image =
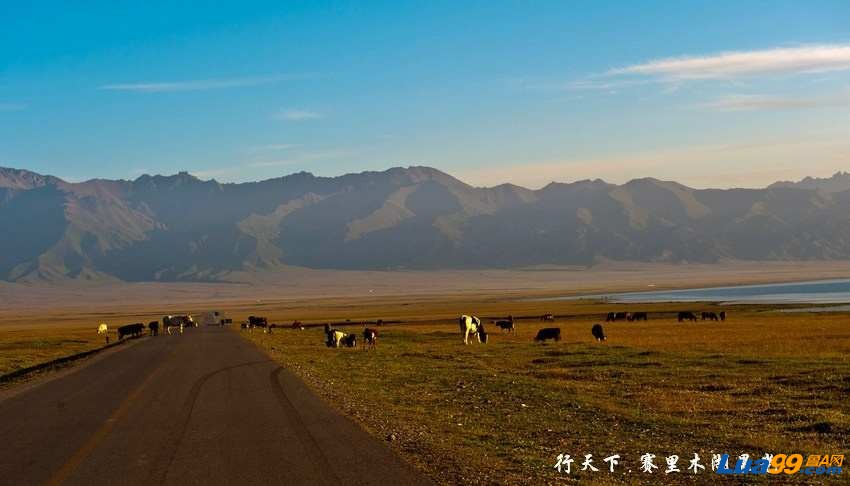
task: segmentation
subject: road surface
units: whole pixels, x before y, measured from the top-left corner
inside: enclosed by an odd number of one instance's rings
[[[18,485],[39,484],[95,485],[212,484],[379,484],[384,485],[429,484],[422,476],[400,461],[384,443],[375,439],[316,397],[303,383],[233,331],[219,327],[188,329],[183,336],[163,336],[143,339],[58,378],[0,400],[0,484]]]

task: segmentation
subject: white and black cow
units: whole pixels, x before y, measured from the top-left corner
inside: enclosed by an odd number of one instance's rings
[[[464,344],[469,344],[469,335],[475,335],[480,343],[486,344],[488,336],[483,324],[479,318],[475,316],[462,315],[459,319],[460,330],[464,337]]]

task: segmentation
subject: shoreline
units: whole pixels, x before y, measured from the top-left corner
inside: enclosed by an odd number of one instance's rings
[[[126,312],[148,312],[153,308],[168,314],[184,309],[195,311],[249,304],[259,306],[281,303],[301,304],[305,301],[339,300],[366,301],[407,298],[428,299],[444,296],[469,297],[493,296],[540,299],[560,297],[602,296],[614,294],[798,283],[850,278],[850,261],[822,262],[731,262],[716,264],[675,264],[607,263],[588,268],[562,267],[541,267],[506,270],[363,271],[357,270],[334,271],[293,268],[251,275],[252,281],[219,283],[127,282],[96,283],[68,281],[56,284],[0,282],[0,319],[34,311],[42,313],[80,312],[108,312],[120,308]]]

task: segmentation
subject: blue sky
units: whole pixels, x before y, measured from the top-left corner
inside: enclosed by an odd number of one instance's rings
[[[72,8],[65,2],[1,2],[0,14],[0,165],[25,168],[74,180],[102,177],[132,179],[143,173],[172,173],[182,170],[222,181],[258,180],[302,170],[325,175],[411,165],[432,165],[479,186],[510,182],[537,188],[552,180],[565,181],[599,177],[616,183],[648,175],[702,187],[757,186],[778,180],[850,170],[850,2],[714,1],[689,2],[513,1],[386,2],[154,2],[88,2]]]

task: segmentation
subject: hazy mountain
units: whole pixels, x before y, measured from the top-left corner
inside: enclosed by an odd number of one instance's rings
[[[850,176],[841,173],[828,180],[806,179],[798,183],[778,183],[765,189],[697,190],[672,182],[644,178],[616,186],[599,180],[551,184],[537,191],[507,184],[491,188],[474,188],[440,171],[425,167],[411,167],[325,178],[303,172],[261,182],[229,184],[201,180],[184,172],[171,176],[142,176],[132,181],[94,180],[76,184],[26,171],[0,168],[0,269],[0,279],[15,281],[40,279],[215,280],[232,271],[273,269],[286,265],[346,269],[505,267],[551,264],[590,264],[602,260],[713,262],[724,259],[771,260],[850,259],[850,186],[840,189]]]
[[[850,190],[850,173],[844,172],[838,172],[829,178],[817,178],[807,177],[800,181],[795,182],[785,181],[775,183],[769,188],[776,188],[783,187],[787,188],[816,189],[828,193],[841,192]]]

